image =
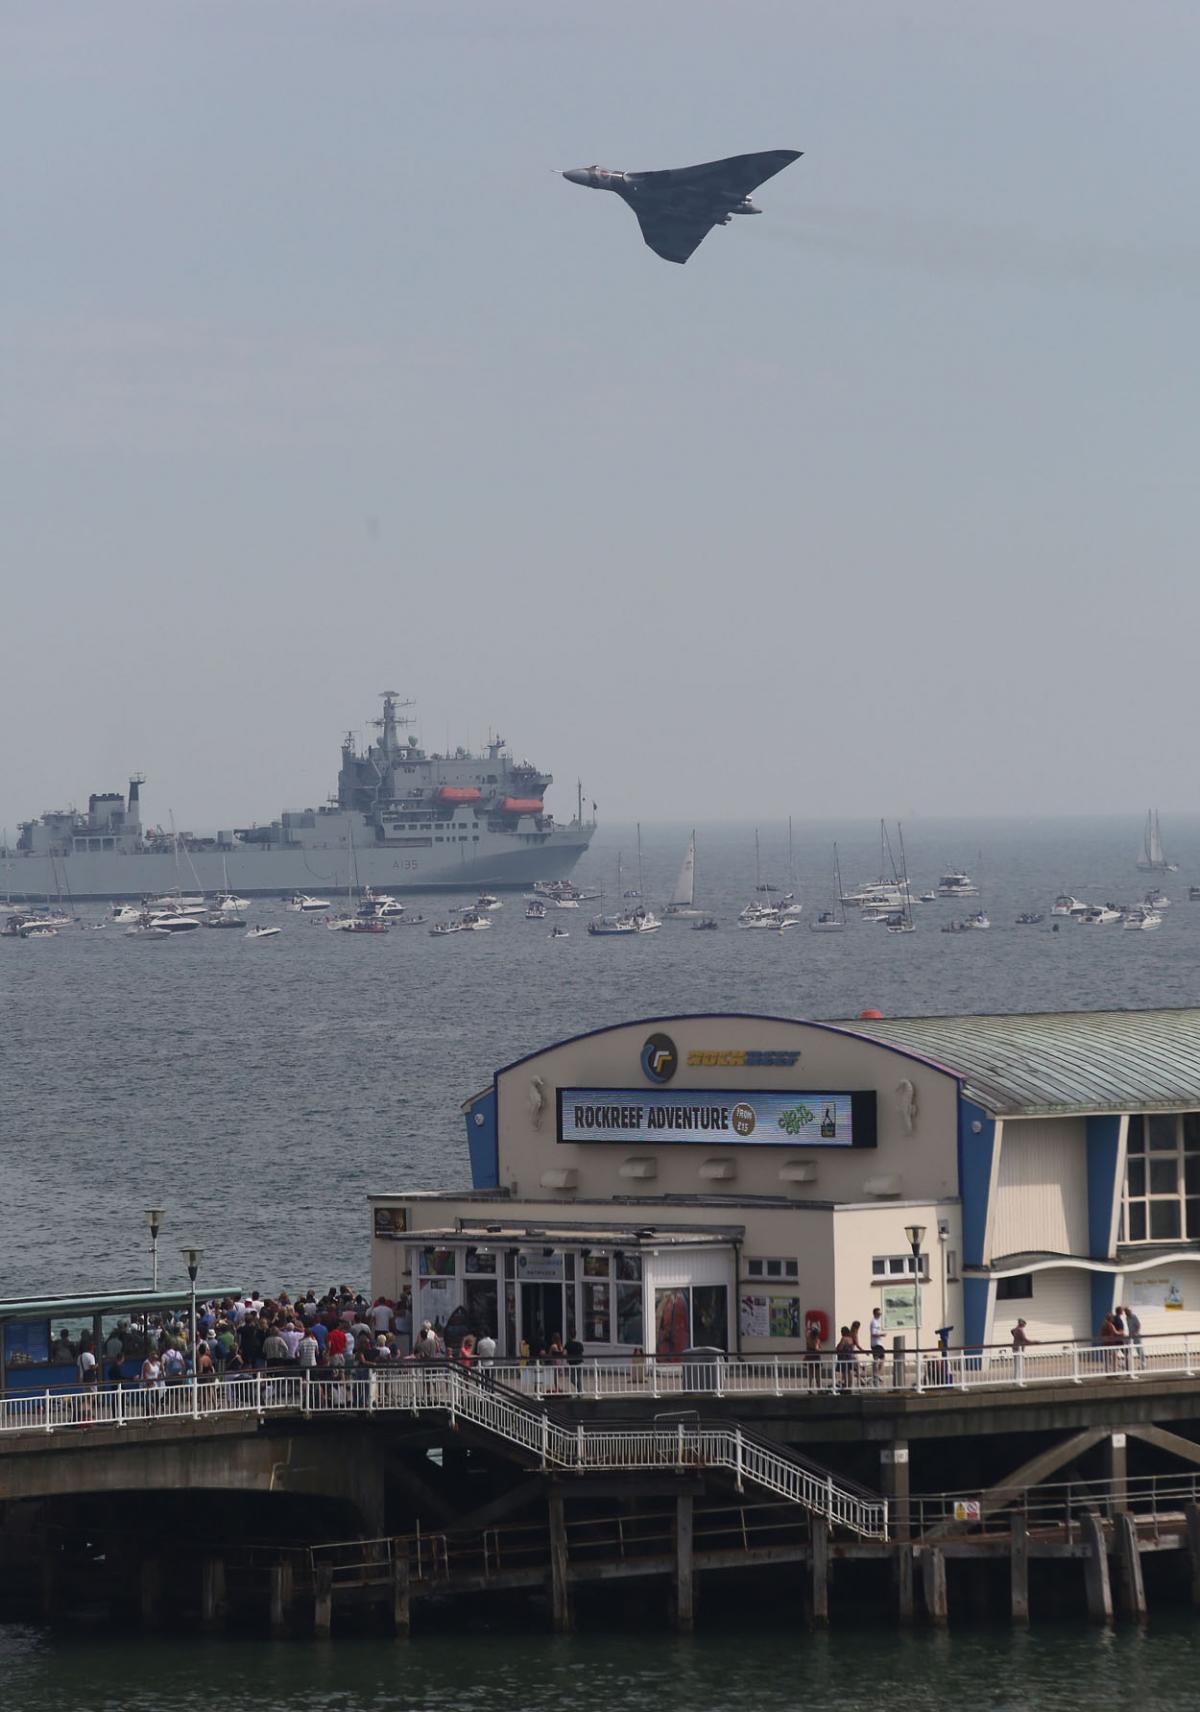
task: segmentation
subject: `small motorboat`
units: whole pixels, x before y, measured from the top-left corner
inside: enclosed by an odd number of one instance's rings
[[[1044,915],[1039,912],[1023,912],[1015,918],[1015,925],[1038,925],[1042,923],[1044,919]]]
[[[547,937],[551,939],[565,939],[570,937],[569,930],[555,924],[550,931]]]
[[[382,935],[390,931],[388,922],[375,916],[366,917],[356,916],[339,916],[329,920],[325,924],[328,930],[353,934]]]
[[[461,933],[464,929],[459,921],[446,921],[433,924],[428,930],[431,936],[439,937]]]
[[[1158,911],[1170,907],[1171,900],[1158,888],[1151,888],[1144,896],[1142,907],[1152,911]]]
[[[835,912],[828,910],[822,910],[809,924],[809,930],[813,932],[839,932],[844,930],[845,922]]]
[[[248,940],[256,940],[279,936],[282,930],[278,927],[271,926],[255,925],[243,936]]]
[[[220,910],[211,912],[202,918],[202,925],[207,928],[220,929],[245,928],[246,920],[235,912]]]
[[[166,941],[175,936],[165,928],[153,924],[148,921],[125,929],[125,936]]]
[[[971,930],[987,930],[991,928],[990,920],[984,911],[981,910],[967,919],[966,926]]]
[[[150,915],[150,926],[161,929],[169,933],[183,933],[198,930],[201,924],[200,917],[193,913],[170,912]]]
[[[539,921],[545,919],[546,913],[546,907],[539,899],[533,899],[527,903],[525,911],[525,919]]]
[[[919,899],[920,903],[931,903],[937,901],[937,893],[932,890],[928,890],[920,894]]]
[[[716,931],[719,927],[719,922],[713,916],[705,916],[692,922],[692,931],[703,932]]]
[[[1050,913],[1055,916],[1069,916],[1078,918],[1083,916],[1089,908],[1087,904],[1068,894],[1060,894],[1055,900]]]
[[[1190,885],[1188,891],[1188,902],[1200,902],[1200,886],[1194,885]]]
[[[498,896],[484,892],[480,894],[474,907],[475,912],[479,913],[495,911],[503,907],[503,902]]]
[[[206,899],[201,895],[164,894],[159,897],[147,899],[145,907],[153,913],[157,912],[174,916],[203,914],[208,907]]]
[[[24,926],[18,935],[23,939],[45,939],[58,936],[58,928],[40,925]]]
[[[475,910],[468,910],[463,913],[460,919],[460,927],[462,931],[478,932],[491,929],[494,924],[487,915],[481,914]]]
[[[420,913],[413,915],[405,911],[393,924],[400,927],[416,927],[426,924],[426,918]]]
[[[1161,926],[1163,919],[1159,911],[1142,906],[1131,910],[1126,913],[1123,922],[1123,930],[1131,930],[1144,931],[1155,929]]]
[[[1121,921],[1123,912],[1111,904],[1100,906],[1094,906],[1088,909],[1081,918],[1084,925],[1101,926],[1112,925]]]
[[[112,905],[111,919],[115,925],[129,926],[138,924],[144,912],[142,907],[127,903]]]
[[[310,896],[306,894],[296,893],[289,898],[285,906],[289,911],[304,913],[314,913],[328,910],[331,906],[330,901]]]
[[[580,898],[567,895],[563,895],[552,900],[555,908],[562,910],[577,910],[580,906]]]

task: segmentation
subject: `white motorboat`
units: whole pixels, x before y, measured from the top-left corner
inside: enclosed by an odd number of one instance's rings
[[[845,930],[845,922],[832,911],[825,910],[818,913],[809,923],[809,930],[813,932],[839,932]]]
[[[1156,929],[1162,925],[1162,915],[1156,910],[1142,906],[1126,912],[1123,923],[1123,930],[1131,930],[1144,931]]]
[[[503,902],[498,896],[484,892],[480,894],[474,907],[476,912],[493,912],[503,907]]]
[[[554,898],[554,907],[559,910],[578,910],[580,907],[581,898],[564,895]]]
[[[111,919],[114,925],[128,926],[135,925],[140,921],[143,911],[141,907],[126,903],[124,904],[114,904],[112,908]]]
[[[203,927],[211,929],[229,929],[244,928],[246,924],[246,919],[235,911],[215,910],[199,918]]]
[[[954,898],[978,895],[978,888],[966,873],[959,871],[949,871],[939,878],[936,888],[936,895],[941,898]]]
[[[695,834],[693,829],[690,835],[688,845],[672,896],[664,911],[664,920],[698,918],[702,913],[694,904],[695,856]]]
[[[588,923],[587,930],[589,935],[595,937],[618,936],[631,936],[637,932],[629,916],[623,914],[614,916],[597,916]]]
[[[222,856],[223,889],[215,898],[215,911],[237,918],[250,907],[249,900],[239,896],[231,889],[228,876],[227,858]]]
[[[431,936],[440,937],[461,933],[463,929],[461,922],[455,921],[447,921],[433,924],[428,930]]]
[[[184,895],[177,892],[147,899],[145,907],[153,913],[157,912],[177,916],[202,914],[209,908],[203,895]]]
[[[198,930],[201,925],[201,919],[199,915],[191,913],[167,912],[157,913],[150,911],[149,926],[174,934]]]
[[[152,924],[148,919],[136,925],[126,927],[125,936],[164,941],[169,940],[175,936],[165,928]]]
[[[298,893],[292,895],[285,906],[289,911],[301,913],[316,913],[329,910],[331,906],[330,901],[305,894]]]
[[[248,940],[256,940],[279,936],[282,930],[277,927],[271,926],[255,925],[243,936]]]
[[[462,914],[459,925],[461,930],[476,932],[491,929],[494,925],[488,915],[480,913],[476,910],[468,910]]]
[[[1158,887],[1153,887],[1145,893],[1142,907],[1152,911],[1159,911],[1170,907],[1171,900]]]
[[[916,932],[915,923],[906,912],[901,911],[889,916],[884,923],[887,932],[894,934]]]
[[[569,930],[561,927],[555,924],[551,929],[547,937],[551,939],[565,939],[570,937]]]
[[[779,913],[774,905],[752,901],[740,912],[737,922],[738,927],[742,929],[777,929],[780,919]]]
[[[921,893],[919,897],[920,903],[931,903],[937,901],[937,893],[933,890],[928,890]]]
[[[546,907],[540,900],[534,899],[527,904],[525,911],[525,919],[538,921],[546,919]]]
[[[1061,894],[1056,897],[1050,913],[1055,916],[1082,918],[1090,908],[1088,904],[1069,894]]]
[[[25,925],[20,931],[19,937],[23,939],[45,939],[58,936],[59,928],[42,925]]]
[[[660,930],[661,922],[651,911],[640,906],[632,912],[635,931],[642,934]]]
[[[991,922],[985,911],[981,909],[974,915],[967,918],[966,923],[967,927],[974,930],[987,930],[991,928]]]
[[[1112,925],[1121,921],[1123,912],[1110,905],[1092,906],[1079,918],[1085,925],[1100,926]]]

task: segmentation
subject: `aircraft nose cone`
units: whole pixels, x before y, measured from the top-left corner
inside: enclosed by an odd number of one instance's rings
[[[562,176],[569,181],[577,184],[588,185],[590,178],[589,169],[570,169],[563,172]]]

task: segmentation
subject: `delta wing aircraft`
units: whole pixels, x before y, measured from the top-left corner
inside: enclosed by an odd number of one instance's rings
[[[640,172],[623,172],[595,166],[564,171],[562,175],[572,183],[615,192],[635,211],[646,245],[663,258],[683,265],[715,225],[729,225],[732,216],[762,213],[750,200],[750,192],[798,158],[801,151],[775,150],[736,156],[683,168]]]

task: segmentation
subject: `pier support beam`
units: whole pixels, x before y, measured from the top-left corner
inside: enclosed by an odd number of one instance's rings
[[[1011,1616],[1014,1624],[1027,1625],[1029,1621],[1029,1547],[1027,1521],[1024,1515],[1014,1514],[1011,1527],[1010,1570],[1010,1594]]]
[[[221,1627],[227,1614],[225,1561],[217,1557],[205,1557],[200,1564],[200,1622],[203,1629],[211,1631]]]
[[[293,1575],[291,1564],[285,1562],[271,1568],[269,1572],[269,1627],[271,1636],[276,1639],[287,1634],[292,1599]]]
[[[825,1627],[829,1622],[830,1540],[828,1524],[814,1515],[810,1523],[810,1619],[814,1626]]]
[[[1136,1622],[1145,1622],[1147,1609],[1136,1523],[1132,1514],[1126,1509],[1117,1516],[1115,1525],[1120,1567],[1120,1588],[1122,1611],[1127,1618]]]
[[[1112,1622],[1113,1612],[1107,1548],[1103,1526],[1099,1517],[1094,1511],[1087,1511],[1081,1519],[1081,1537],[1087,1548],[1087,1554],[1084,1560],[1085,1583],[1089,1620],[1106,1626]]]
[[[1126,1434],[1122,1431],[1112,1431],[1107,1441],[1105,1460],[1110,1493],[1109,1504],[1109,1515],[1116,1516],[1125,1509],[1127,1502],[1127,1447]]]
[[[558,1633],[568,1633],[572,1626],[572,1619],[568,1575],[568,1555],[564,1500],[561,1491],[552,1490],[549,1497],[550,1565],[550,1584],[553,1629]]]
[[[330,1636],[332,1627],[332,1593],[333,1573],[332,1566],[327,1564],[319,1564],[314,1571],[314,1631],[317,1636]]]
[[[676,1630],[689,1633],[694,1627],[694,1530],[693,1497],[690,1492],[678,1494],[676,1498],[675,1533],[675,1568],[673,1614]]]
[[[923,1586],[927,1618],[935,1626],[944,1626],[948,1621],[948,1608],[945,1559],[944,1551],[940,1547],[926,1545],[921,1550]]]
[[[882,1488],[889,1501],[889,1517],[892,1536],[899,1541],[910,1536],[910,1491],[909,1446],[906,1440],[897,1439],[881,1451]]]

